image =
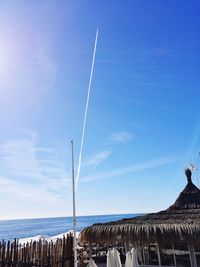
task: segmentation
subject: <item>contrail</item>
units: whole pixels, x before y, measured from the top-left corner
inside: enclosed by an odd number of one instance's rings
[[[95,41],[93,55],[91,69],[90,73],[90,77],[88,87],[88,91],[86,104],[84,118],[82,132],[81,143],[80,147],[80,151],[78,165],[77,175],[76,182],[76,190],[77,188],[78,181],[79,179],[81,166],[82,156],[83,145],[85,132],[86,122],[87,118],[88,108],[90,96],[91,87],[93,74],[94,66],[96,51],[98,36],[98,28],[97,28]]]

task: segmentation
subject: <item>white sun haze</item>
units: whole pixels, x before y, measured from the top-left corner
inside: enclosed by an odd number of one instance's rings
[[[44,96],[49,93],[49,90],[53,88],[57,73],[57,63],[50,50],[52,39],[50,33],[42,43],[38,36],[43,33],[41,29],[37,34],[35,28],[31,31],[26,32],[26,28],[19,19],[15,22],[13,18],[9,19],[1,16],[0,21],[0,96],[0,104],[8,115],[8,111],[7,107],[10,106],[11,111],[15,109],[15,114],[21,115],[25,108],[28,112],[32,106],[36,104],[41,107],[45,103],[41,103]]]
[[[0,37],[0,78],[1,84],[7,80],[11,74],[10,71],[15,67],[14,60],[14,49],[12,49],[11,45],[9,41],[10,40],[4,39]]]

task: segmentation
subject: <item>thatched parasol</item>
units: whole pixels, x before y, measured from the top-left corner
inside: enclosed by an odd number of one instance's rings
[[[167,239],[168,241],[179,240],[194,240],[200,237],[200,191],[193,183],[191,178],[192,174],[191,170],[187,169],[185,172],[188,181],[186,186],[180,194],[174,204],[167,209],[162,211],[132,218],[100,224],[95,224],[82,230],[80,236],[82,241],[95,242],[110,242],[119,240],[141,241],[156,240],[163,241]]]

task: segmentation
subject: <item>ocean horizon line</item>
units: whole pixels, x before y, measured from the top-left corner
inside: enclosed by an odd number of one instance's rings
[[[10,240],[27,238],[34,237],[43,236],[54,237],[58,235],[61,235],[70,231],[73,229],[73,216],[68,216],[66,217],[61,217],[41,218],[37,218],[6,220],[0,220],[0,240]],[[80,232],[84,228],[91,225],[98,223],[103,223],[107,222],[120,220],[126,218],[130,218],[135,217],[143,213],[127,213],[125,214],[111,214],[97,215],[77,216],[77,232]]]
[[[42,219],[40,220],[47,219],[55,219],[68,218],[72,218],[73,216],[68,215],[66,216],[57,216],[53,217],[55,216],[49,217],[37,217],[21,218],[12,218],[4,219],[0,219],[0,222],[7,221],[11,221],[28,220],[38,220]],[[143,215],[147,213],[144,212],[139,212],[134,213],[119,213],[103,214],[96,214],[82,215],[78,215],[76,216],[77,218],[82,217],[91,217],[96,216],[94,217],[100,216],[98,217],[105,216],[114,216],[121,215],[119,216],[124,215]]]

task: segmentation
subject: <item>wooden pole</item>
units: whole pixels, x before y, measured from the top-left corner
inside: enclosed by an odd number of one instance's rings
[[[174,266],[176,267],[177,265],[175,252],[174,245],[174,243],[172,243],[173,254],[174,262]]]
[[[194,243],[191,241],[189,241],[188,244],[189,253],[190,259],[191,267],[197,267],[196,256],[195,257]]]
[[[89,259],[92,259],[92,246],[90,241],[89,244]]]
[[[161,266],[161,260],[160,251],[158,243],[157,243],[156,247],[157,247],[158,261],[158,265]]]
[[[130,248],[129,244],[130,246],[129,241],[129,237],[128,234],[125,240],[125,253],[127,253],[130,249]]]
[[[143,264],[146,264],[145,255],[145,250],[144,252],[145,248],[143,246],[142,251],[143,258],[142,256],[143,260]]]
[[[149,264],[150,259],[150,255],[149,251],[150,247],[149,249],[149,244],[147,244],[147,263]]]

